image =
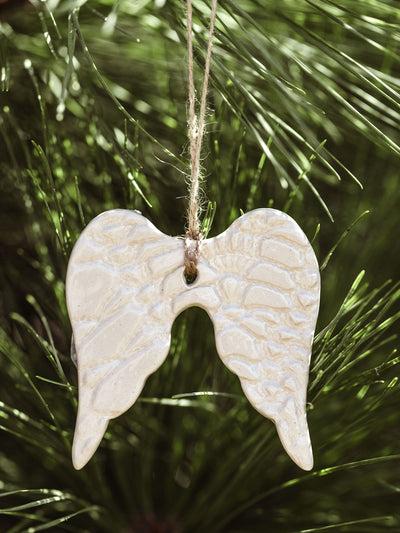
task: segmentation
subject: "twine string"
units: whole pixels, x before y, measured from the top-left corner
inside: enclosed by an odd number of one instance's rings
[[[191,276],[197,274],[197,265],[200,248],[200,243],[201,237],[199,216],[200,212],[199,198],[200,161],[205,118],[208,86],[210,71],[212,44],[216,15],[217,0],[212,0],[209,35],[205,65],[202,91],[200,104],[199,117],[196,116],[195,103],[194,71],[193,58],[193,52],[192,7],[191,0],[187,0],[187,26],[189,98],[189,132],[191,164],[190,187],[190,191],[188,211],[188,229],[185,236],[185,268],[184,275]]]

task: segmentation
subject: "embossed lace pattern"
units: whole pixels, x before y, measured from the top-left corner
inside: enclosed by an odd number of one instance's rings
[[[82,233],[72,253],[67,276],[67,302],[73,329],[79,376],[79,407],[73,449],[74,466],[81,469],[95,452],[110,419],[122,414],[134,403],[143,388],[146,378],[162,364],[169,351],[171,326],[176,316],[189,306],[200,306],[206,310],[213,322],[218,353],[228,368],[238,375],[245,395],[259,412],[274,421],[283,445],[294,461],[304,469],[312,469],[313,459],[305,412],[307,382],[312,342],[319,304],[320,282],[318,265],[313,250],[301,229],[288,215],[273,209],[258,209],[241,216],[221,235],[201,242],[197,281],[187,286],[183,273],[184,244],[182,240],[164,235],[139,213],[125,210],[108,211],[95,218]]]

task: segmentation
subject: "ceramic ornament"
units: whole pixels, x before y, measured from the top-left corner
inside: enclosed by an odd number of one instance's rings
[[[305,411],[309,364],[313,335],[319,307],[320,279],[318,265],[312,247],[295,221],[285,213],[272,209],[258,209],[241,216],[223,234],[201,241],[197,277],[193,284],[187,284],[184,275],[184,241],[162,233],[138,212],[118,209],[99,214],[84,230],[73,249],[67,273],[67,303],[73,330],[79,378],[79,406],[72,452],[74,468],[80,469],[89,461],[100,443],[109,421],[129,409],[138,397],[148,376],[160,367],[169,352],[172,325],[178,314],[190,306],[198,306],[206,310],[214,325],[217,350],[224,364],[239,377],[244,393],[255,409],[274,422],[284,448],[295,463],[305,470],[312,469],[313,459]]]

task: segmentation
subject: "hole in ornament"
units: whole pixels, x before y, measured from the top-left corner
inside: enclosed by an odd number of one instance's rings
[[[193,284],[196,281],[198,274],[197,270],[196,272],[191,274],[184,272],[184,276],[186,284],[189,285]]]

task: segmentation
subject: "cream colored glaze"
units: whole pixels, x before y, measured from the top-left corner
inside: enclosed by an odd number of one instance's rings
[[[183,275],[184,240],[167,236],[158,230],[138,212],[125,210],[110,210],[96,217],[82,233],[73,250],[68,268],[66,289],[68,309],[73,329],[79,380],[79,406],[73,446],[73,463],[76,469],[82,468],[94,454],[104,434],[109,420],[125,412],[137,399],[148,376],[160,367],[169,352],[171,327],[176,316],[187,307],[199,306],[207,311],[214,325],[217,350],[224,364],[239,377],[244,392],[251,404],[262,414],[275,422],[280,439],[288,454],[302,469],[309,470],[314,465],[305,411],[308,373],[313,336],[319,307],[320,279],[317,261],[307,238],[294,220],[282,212],[272,209],[257,209],[240,217],[223,233],[213,238],[202,241],[196,282],[187,285]]]

